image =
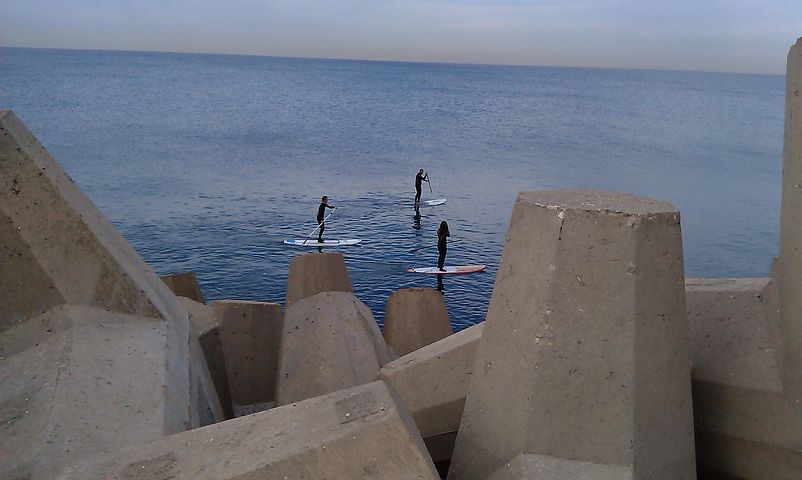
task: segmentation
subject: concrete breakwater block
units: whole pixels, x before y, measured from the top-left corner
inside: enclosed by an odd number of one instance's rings
[[[743,278],[739,279],[686,279],[688,317],[690,321],[694,410],[696,432],[697,460],[703,472],[713,477],[723,474],[729,478],[788,480],[802,478],[802,408],[799,401],[786,386],[781,355],[785,338],[780,317],[779,278]]]
[[[439,477],[411,419],[401,403],[383,382],[373,382],[337,392],[168,437],[158,441],[90,459],[75,466],[58,478],[62,480],[141,479],[156,479],[231,480],[248,478],[270,480],[299,479],[318,479],[339,480],[368,479],[405,480],[410,479],[435,480]]]
[[[0,286],[5,299],[0,304],[0,329],[4,329],[58,304],[92,305],[113,311],[157,318],[180,319],[187,323],[186,314],[172,293],[72,181],[56,162],[11,111],[0,111],[0,237],[4,258],[18,268],[0,268]]]
[[[784,341],[783,356],[783,378],[785,390],[798,401],[802,401],[802,313],[802,241],[802,136],[802,38],[799,38],[789,51],[787,59],[783,161],[782,172],[779,259],[779,284],[781,329]]]
[[[598,463],[583,462],[544,455],[519,454],[512,461],[503,465],[485,480],[527,480],[531,479],[544,480],[623,480],[632,478],[632,468],[628,466],[614,465],[606,465]]]
[[[310,253],[292,257],[288,273],[286,299],[285,304],[287,308],[294,303],[322,292],[334,291],[343,292],[352,292],[351,284],[342,254],[338,253]]]
[[[802,401],[802,338],[802,247],[802,196],[800,190],[802,183],[802,38],[799,38],[788,54],[786,83],[782,191],[779,257],[779,285],[781,325],[784,340],[783,359],[784,368],[783,373],[784,389],[798,401]]]
[[[541,480],[628,480],[633,478],[631,466],[607,465],[559,458],[546,455],[519,454],[510,462],[505,464],[485,480],[528,480],[532,479]]]
[[[0,333],[0,399],[2,451],[0,458],[0,478],[50,479],[55,471],[85,456],[120,448],[130,443],[154,440],[183,429],[172,427],[171,392],[165,385],[170,376],[167,358],[169,354],[166,323],[150,318],[112,312],[89,306],[62,305]]]
[[[161,279],[176,296],[189,298],[204,305],[205,301],[203,295],[194,272],[184,272],[160,276]]]
[[[396,354],[403,355],[448,336],[453,333],[442,294],[435,289],[425,288],[408,288],[398,290],[389,296],[385,314],[383,335],[388,344]]]
[[[772,270],[772,279],[739,279],[697,280],[688,284],[688,314],[693,334],[693,391],[698,460],[703,471],[735,478],[785,480],[802,478],[802,339],[802,197],[802,78],[802,37],[789,50],[787,61],[779,257]]]
[[[343,292],[325,292],[302,300],[288,307],[285,313],[283,331],[281,340],[276,397],[277,405],[283,405],[372,381],[382,366],[394,358],[388,348],[370,310],[352,294]]]
[[[224,361],[231,392],[231,400],[238,405],[247,405],[274,401],[275,397],[275,389],[280,340],[282,330],[283,316],[280,305],[276,303],[249,301],[224,300],[213,302],[215,317],[219,323],[220,336]]]
[[[689,345],[692,362],[692,380],[757,390],[782,392],[782,370],[778,347],[781,343],[778,317],[778,302],[769,278],[703,279],[687,278],[686,283],[686,300],[690,337]]]
[[[438,461],[450,458],[463,410],[484,325],[480,323],[403,356],[385,365],[379,372],[376,378],[384,381],[393,387],[410,411],[415,422],[430,450],[433,460]]]
[[[682,254],[678,211],[670,204],[624,194],[576,189],[520,193],[515,203],[451,463],[449,480],[484,479],[522,453],[599,465],[591,471],[605,472],[610,465],[622,467],[623,478],[648,479],[695,479],[694,448]]]
[[[190,320],[198,337],[206,363],[216,390],[225,418],[229,419],[234,417],[233,407],[223,351],[219,325],[212,306],[203,304],[186,297],[178,297],[181,302],[188,311]]]
[[[138,431],[134,438],[156,438],[224,418],[216,392],[186,310],[174,295],[88,199],[12,112],[0,110],[0,293],[0,331],[3,335],[18,328],[22,331],[37,327],[25,324],[57,308],[96,307],[111,316],[122,315],[138,326],[144,317],[153,321],[153,325],[129,330],[132,337],[116,336],[107,340],[118,342],[115,347],[125,352],[129,345],[153,340],[152,332],[158,329],[163,337],[154,342],[159,351],[152,358],[161,363],[156,369],[161,375],[159,383],[142,382],[144,396],[152,399],[149,407],[136,409],[160,420],[158,429],[150,429],[138,418],[121,414],[119,418],[132,423],[111,431],[118,438],[95,441],[96,430],[104,425],[91,422],[69,424],[69,445],[53,441],[48,449],[65,448],[61,455],[54,451],[36,460],[50,465],[79,451],[89,453],[119,446],[128,438],[128,429]],[[105,411],[104,397],[87,394],[81,403],[60,403],[59,396],[39,397],[41,412],[54,411],[65,418],[80,418],[83,411]],[[77,364],[56,361],[46,367],[58,370],[68,365],[73,376],[91,375],[103,358],[99,349],[95,361],[90,348]],[[24,371],[8,370],[11,365],[26,365],[6,359],[6,375],[35,386],[39,377],[28,376]],[[103,322],[82,325],[81,330],[87,338],[107,338]],[[109,371],[107,377],[122,378],[132,372],[124,362],[112,362],[118,374]],[[109,380],[121,390],[107,396],[122,400],[126,395],[126,382]],[[12,340],[4,340],[17,355],[25,355],[28,349],[15,347]],[[48,426],[48,417],[44,414],[31,432]],[[112,404],[120,408],[133,404],[120,401]]]

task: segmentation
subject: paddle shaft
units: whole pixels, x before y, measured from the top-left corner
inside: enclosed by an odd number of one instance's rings
[[[313,234],[317,231],[321,224],[322,224],[333,214],[336,209],[337,208],[331,210],[333,211],[327,215],[310,233],[305,239],[303,243],[305,244]]]
[[[429,186],[430,190],[430,193],[433,194],[433,192],[430,179],[427,173],[427,182]]]

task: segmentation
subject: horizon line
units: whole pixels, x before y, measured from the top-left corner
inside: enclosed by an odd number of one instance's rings
[[[184,51],[121,49],[86,48],[50,47],[38,47],[15,45],[0,45],[0,48],[38,50],[134,53],[227,56],[231,56],[309,60],[365,62],[388,63],[438,65],[493,67],[589,69],[602,70],[645,71],[688,73],[706,73],[755,76],[785,76],[787,73],[765,73],[711,70],[697,70],[648,67],[583,66],[577,65],[550,65],[519,63],[479,63],[451,61],[404,60],[365,58],[331,57],[301,56],[280,55],[274,54]]]

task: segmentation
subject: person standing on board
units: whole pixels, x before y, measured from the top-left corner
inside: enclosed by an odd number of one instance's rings
[[[319,227],[318,243],[323,243],[323,232],[325,228],[324,218],[325,218],[325,208],[336,209],[336,206],[332,206],[328,205],[328,197],[324,195],[321,200],[318,210],[317,216],[317,220]]]
[[[443,272],[445,271],[444,266],[445,259],[447,252],[447,237],[450,237],[450,234],[447,222],[442,220],[439,227],[437,230],[438,244],[437,243],[439,253],[437,266],[439,270]]]
[[[415,180],[415,184],[416,192],[414,203],[417,207],[419,204],[421,196],[421,187],[423,181],[429,182],[428,177],[428,173],[424,174],[424,170],[420,169],[416,176]]]

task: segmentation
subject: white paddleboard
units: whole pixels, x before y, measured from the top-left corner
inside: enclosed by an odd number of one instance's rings
[[[295,240],[283,240],[286,245],[313,247],[326,247],[357,245],[362,240],[358,239],[330,240],[325,240],[319,243],[316,239],[302,240],[293,239]]]
[[[439,274],[465,274],[483,271],[486,269],[486,265],[480,264],[475,265],[451,266],[444,266],[444,271],[442,271],[436,267],[420,267],[407,269],[406,271],[412,273]]]
[[[423,201],[419,203],[419,207],[437,206],[445,204],[447,199],[443,198],[440,199],[436,199]],[[407,202],[402,203],[400,202],[396,205],[410,206],[414,206],[414,202],[406,203]]]

